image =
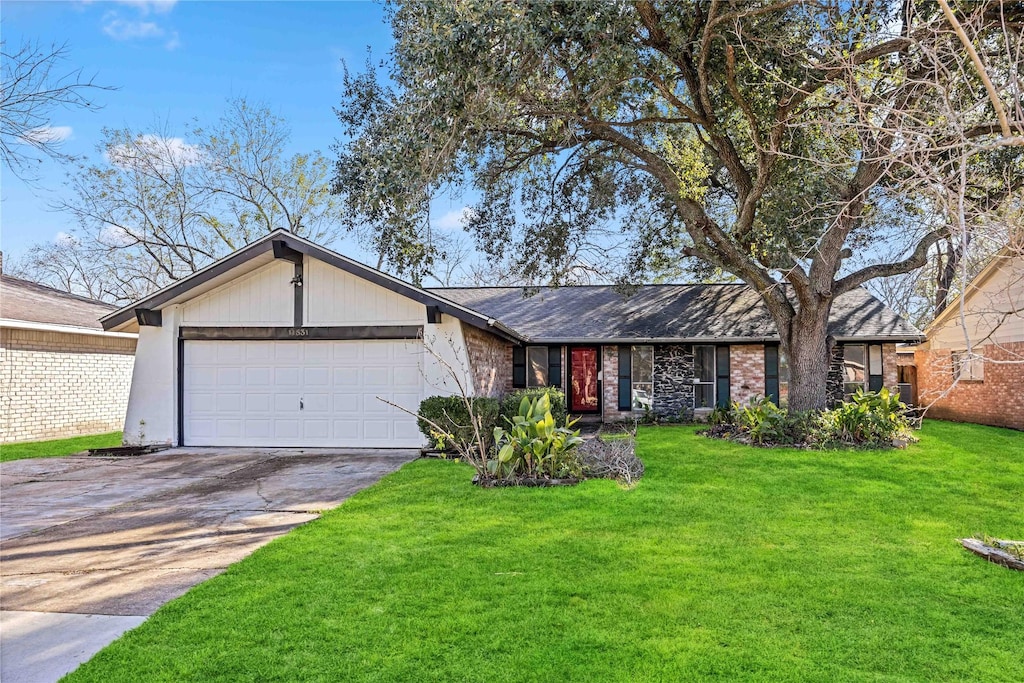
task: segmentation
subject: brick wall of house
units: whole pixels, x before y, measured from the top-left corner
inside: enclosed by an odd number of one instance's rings
[[[468,352],[470,366],[474,384],[474,395],[496,397],[512,390],[512,351],[513,345],[493,335],[463,323],[462,328]]]
[[[984,377],[982,381],[960,381],[953,386],[951,350],[919,350],[915,352],[919,400],[922,406],[930,406],[925,416],[942,419],[1024,429],[1024,363],[1019,362],[1024,356],[1024,342],[981,346],[975,350],[987,360],[984,364]]]
[[[764,345],[758,344],[746,344],[738,345],[734,344],[729,347],[730,377],[730,399],[744,405],[748,403],[751,398],[761,398],[765,396],[765,378]]]
[[[115,431],[123,428],[133,369],[136,339],[71,334],[6,328],[0,330],[0,441],[7,442],[56,438]]]
[[[883,360],[883,386],[890,389],[897,387],[898,381],[898,368],[899,360],[896,351],[896,344],[882,344]]]
[[[632,418],[630,411],[618,411],[618,346],[604,346],[602,363],[603,393],[602,419],[606,422],[613,422]]]

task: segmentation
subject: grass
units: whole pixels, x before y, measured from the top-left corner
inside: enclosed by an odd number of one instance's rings
[[[589,481],[575,488],[481,490],[470,485],[471,470],[461,463],[417,460],[319,519],[272,543],[167,606],[70,675],[68,681],[675,681],[716,679],[790,681],[1019,681],[1024,671],[1024,576],[966,553],[953,539],[983,532],[1002,538],[1024,537],[1024,433],[929,421],[918,444],[903,451],[826,452],[758,449],[694,436],[692,427],[642,429],[637,442],[647,473],[635,489],[625,491],[611,481]]]
[[[103,434],[45,441],[28,442],[0,445],[0,462],[4,462],[28,458],[54,457],[67,455],[89,449],[120,446],[122,437],[122,431]]]

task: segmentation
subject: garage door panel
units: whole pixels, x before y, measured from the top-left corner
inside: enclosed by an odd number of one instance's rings
[[[217,393],[215,403],[215,409],[219,414],[228,413],[241,413],[243,404],[243,395],[240,393]]]
[[[298,388],[301,383],[301,368],[297,367],[274,367],[274,385],[279,388]]]
[[[273,346],[266,344],[245,344],[242,348],[246,362],[250,364],[255,363],[265,363],[273,360]]]
[[[244,433],[246,438],[251,439],[264,439],[272,436],[271,423],[268,419],[246,419],[244,422]]]
[[[422,396],[422,347],[418,342],[376,341],[215,341],[190,341],[185,343],[184,438],[187,445],[322,446],[415,447],[423,442],[413,417],[378,400],[377,395],[415,411]]]
[[[302,410],[307,413],[329,413],[331,409],[330,395],[326,394],[315,394],[307,392],[302,396],[303,406]]]
[[[358,414],[360,405],[360,396],[351,394],[343,394],[335,393],[333,396],[333,407],[336,414]]]
[[[270,367],[262,366],[264,367],[251,367],[245,368],[245,382],[247,387],[266,387],[271,385],[273,373]]]
[[[305,387],[316,386],[328,386],[330,383],[331,373],[329,367],[307,367],[303,369],[303,384]]]

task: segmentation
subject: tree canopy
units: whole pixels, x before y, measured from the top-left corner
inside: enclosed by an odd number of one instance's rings
[[[619,281],[635,281],[689,259],[741,278],[761,294],[776,322],[791,368],[791,405],[798,409],[824,406],[828,352],[827,317],[835,298],[875,278],[911,272],[924,264],[935,244],[1020,198],[1024,129],[1020,82],[1021,11],[998,1],[963,3],[953,22],[931,3],[885,1],[742,0],[657,2],[450,0],[435,2],[390,2],[388,8],[396,42],[383,82],[373,68],[348,78],[339,114],[348,140],[340,146],[334,181],[352,220],[374,224],[396,270],[414,270],[432,257],[424,234],[430,197],[453,187],[478,195],[469,223],[480,250],[495,260],[512,256],[520,275],[557,283],[573,272],[585,247],[616,235],[628,240],[628,252],[611,256]]]

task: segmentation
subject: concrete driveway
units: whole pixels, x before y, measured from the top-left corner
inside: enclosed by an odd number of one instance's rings
[[[175,449],[133,458],[72,457],[13,461],[0,465],[0,647],[0,679],[5,683],[55,681],[125,631],[140,623],[158,607],[248,555],[267,542],[312,519],[416,457],[417,451],[297,449],[205,449]]]

